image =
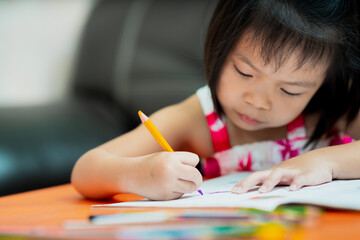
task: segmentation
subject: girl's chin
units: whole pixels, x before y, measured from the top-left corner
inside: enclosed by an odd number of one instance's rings
[[[266,128],[264,125],[261,124],[255,125],[242,124],[244,123],[240,124],[237,124],[238,127],[244,130],[249,131],[255,131],[262,130]]]
[[[254,125],[248,124],[238,119],[236,120],[238,121],[232,121],[235,126],[241,129],[248,131],[253,131],[262,130],[266,128],[268,128],[265,123],[261,123]]]

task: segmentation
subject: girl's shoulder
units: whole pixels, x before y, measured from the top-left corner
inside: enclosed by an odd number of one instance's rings
[[[320,115],[319,113],[312,113],[304,115],[306,134],[307,137],[310,137],[314,131]]]
[[[339,119],[335,126],[334,126],[337,131],[348,134],[351,137],[355,139],[360,139],[360,114],[358,114],[358,116],[354,119],[355,120],[348,125],[346,120],[345,117]],[[311,136],[315,129],[320,116],[320,114],[318,113],[310,113],[312,114],[307,114],[305,117],[305,126],[308,138],[310,136]]]
[[[180,145],[176,148],[179,150],[183,150],[193,152],[197,154],[202,157],[211,155],[213,153],[212,146],[211,138],[204,113],[201,105],[197,95],[193,93],[193,95],[181,102],[170,107],[166,108],[167,116],[171,116],[173,123],[173,128],[174,135],[183,140],[178,141]]]
[[[341,130],[340,131],[345,133],[354,139],[359,140],[360,138],[360,114],[358,114],[356,118],[349,124],[347,124],[345,117],[341,118],[337,123],[337,128]]]

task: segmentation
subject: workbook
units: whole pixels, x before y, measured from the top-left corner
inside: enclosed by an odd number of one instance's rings
[[[196,191],[190,194],[184,194],[181,198],[167,201],[154,201],[146,199],[129,202],[123,202],[111,204],[99,205],[93,205],[93,208],[107,208],[142,207],[179,208],[251,208],[268,211],[273,211],[276,207],[286,204],[308,204],[332,208],[356,210],[360,210],[360,180],[337,180],[327,183],[315,186],[311,186],[305,187],[297,191],[290,191],[288,186],[279,186],[274,188],[271,192],[265,193],[258,193],[258,187],[252,188],[248,193],[242,194],[236,194],[229,192],[235,184],[250,173],[236,173],[229,175],[220,177],[206,181],[201,186],[202,195]]]

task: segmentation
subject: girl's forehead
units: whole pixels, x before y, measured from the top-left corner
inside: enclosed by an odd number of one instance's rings
[[[255,40],[255,36],[251,33],[247,33],[242,36],[235,44],[230,53],[230,55],[234,56],[241,60],[245,61],[250,61],[254,65],[255,65],[259,68],[263,68],[272,69],[274,73],[278,71],[283,71],[283,70],[295,72],[316,72],[325,73],[327,71],[329,64],[326,57],[319,59],[311,59],[311,58],[306,61],[301,61],[303,56],[301,51],[302,47],[295,48],[295,50],[290,52],[286,46],[282,46],[281,51],[271,53],[269,58],[269,54],[263,46],[265,45],[259,40]]]

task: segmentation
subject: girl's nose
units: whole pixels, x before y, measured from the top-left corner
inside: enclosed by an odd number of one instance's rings
[[[250,105],[258,109],[265,110],[270,110],[271,108],[271,102],[267,96],[263,93],[259,92],[252,91],[254,92],[246,92],[243,96],[245,102]]]

